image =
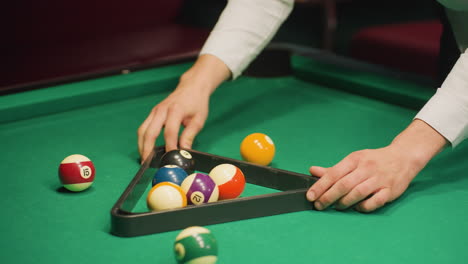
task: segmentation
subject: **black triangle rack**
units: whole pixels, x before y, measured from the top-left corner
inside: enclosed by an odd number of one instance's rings
[[[196,225],[200,226],[274,215],[312,209],[313,205],[307,201],[305,195],[307,190],[317,179],[316,177],[270,167],[257,165],[247,162],[201,152],[194,150],[188,150],[195,160],[195,171],[208,172],[214,167],[220,164],[229,163],[239,167],[243,172],[248,183],[279,190],[280,192],[220,201],[211,203],[177,209],[154,212],[152,211],[137,213],[132,212],[138,201],[144,197],[146,191],[152,180],[154,171],[148,168],[158,168],[160,159],[165,152],[164,146],[155,147],[153,152],[143,164],[135,176],[111,210],[111,233],[117,236],[130,237],[177,230]]]

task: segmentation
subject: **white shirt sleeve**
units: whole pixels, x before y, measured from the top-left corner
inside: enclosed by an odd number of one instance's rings
[[[460,57],[450,73],[442,85],[442,87],[438,89],[436,93],[426,104],[416,116],[416,118],[425,121],[447,139],[454,147],[468,137],[468,48]]]
[[[215,56],[222,60],[231,71],[233,79],[237,78],[242,72],[269,42],[277,31],[282,23],[288,16],[293,9],[294,0],[229,0],[218,21],[204,45],[200,54],[210,54]]]
[[[439,2],[447,8],[453,9],[458,11],[467,10],[468,10],[468,1],[466,0],[436,0]]]

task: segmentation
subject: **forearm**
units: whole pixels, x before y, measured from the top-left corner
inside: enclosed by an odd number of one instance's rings
[[[282,23],[290,13],[293,7],[294,0],[229,0],[227,5],[211,33],[200,54],[211,54],[222,60],[228,67],[232,73],[232,79],[237,78],[248,65],[268,43],[277,31]]]

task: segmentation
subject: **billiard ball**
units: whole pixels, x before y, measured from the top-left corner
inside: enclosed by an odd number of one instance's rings
[[[182,183],[181,187],[187,195],[188,204],[193,204],[198,205],[204,203],[217,202],[219,195],[219,190],[215,182],[207,174],[201,173],[193,173],[186,178]]]
[[[152,187],[147,196],[147,205],[150,210],[157,211],[180,208],[187,206],[187,199],[184,191],[177,185],[173,183],[169,182],[162,182]]]
[[[181,168],[175,165],[166,165],[162,167],[158,169],[158,170],[155,174],[152,181],[152,186],[162,182],[171,182],[175,184],[180,186],[183,180],[188,176],[186,172]]]
[[[257,164],[266,166],[271,163],[274,157],[275,153],[275,146],[271,138],[265,134],[259,133],[253,133],[244,138],[242,142],[240,147],[240,151],[242,158],[246,161]]]
[[[195,162],[191,155],[188,151],[184,150],[171,150],[173,151],[166,152],[161,158],[160,167],[162,167],[166,165],[175,165],[180,167],[185,170],[188,174],[192,174],[194,171]]]
[[[215,238],[211,232],[206,228],[197,226],[193,226],[185,229],[178,234],[174,243],[174,251],[177,262],[181,264],[212,264],[216,263],[218,256],[218,247],[217,242]]]
[[[237,167],[231,164],[220,164],[212,169],[209,173],[209,175],[215,182],[218,186],[219,190],[219,200],[231,199],[236,198],[240,196],[245,187],[245,178],[243,172]]]
[[[90,187],[94,181],[95,175],[95,168],[91,160],[85,156],[79,154],[75,154],[67,157],[62,161],[60,165],[58,170],[59,178],[63,186],[67,189],[71,191],[76,192],[82,191]]]

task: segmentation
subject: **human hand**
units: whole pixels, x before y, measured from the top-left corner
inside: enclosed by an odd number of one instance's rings
[[[336,209],[343,210],[352,207],[361,212],[371,212],[396,199],[405,191],[415,176],[422,170],[429,160],[439,152],[446,144],[446,139],[421,120],[415,120],[410,126],[397,137],[389,146],[382,148],[357,151],[350,154],[334,166],[329,168],[311,166],[310,173],[321,178],[307,191],[307,199],[312,202],[317,210],[323,210],[334,204]]]
[[[138,129],[138,146],[140,155],[142,162],[150,154],[161,131],[164,127],[164,136],[166,144],[166,152],[178,148],[190,149],[196,136],[203,127],[208,115],[209,99],[212,92],[225,80],[230,77],[230,71],[222,61],[213,55],[201,55],[190,69],[181,76],[179,83],[175,90],[169,96],[154,107],[151,111],[148,116]],[[181,125],[185,127],[179,139],[179,133]]]
[[[400,153],[389,146],[385,148],[368,150],[363,150],[352,153],[334,166],[330,168],[326,168],[314,166],[310,167],[310,173],[321,178],[309,189],[307,196],[308,200],[314,201],[314,205],[317,210],[322,210],[334,204],[336,209],[341,210],[354,206],[358,211],[365,212],[369,212],[381,207],[385,204],[394,200],[400,196],[407,188],[412,179],[416,176],[419,170],[409,162]]]
[[[138,144],[140,155],[143,161],[149,155],[153,148],[156,140],[164,126],[164,136],[166,143],[166,151],[176,149],[179,144],[181,148],[190,149],[195,137],[203,127],[208,115],[209,94],[201,93],[196,89],[192,89],[188,83],[181,82],[175,90],[165,99],[154,107],[146,119],[141,125],[138,130]],[[180,137],[180,141],[178,140],[181,124],[185,127]]]

